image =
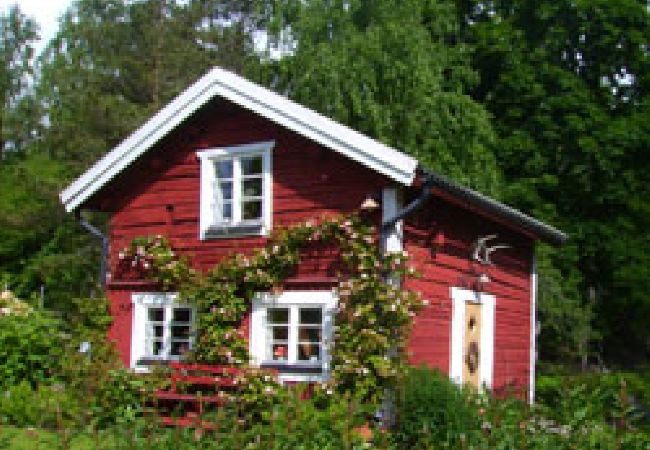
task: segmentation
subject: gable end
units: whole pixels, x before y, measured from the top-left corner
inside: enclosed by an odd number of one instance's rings
[[[61,193],[60,197],[68,212],[74,211],[106,184],[206,103],[215,97],[222,97],[364,165],[404,185],[410,185],[413,181],[418,163],[415,159],[319,114],[263,87],[259,86],[223,69],[215,67],[172,101],[99,161]]]

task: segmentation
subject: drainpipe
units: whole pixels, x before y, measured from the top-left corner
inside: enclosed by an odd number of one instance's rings
[[[425,173],[426,177],[422,185],[420,194],[408,205],[400,210],[396,211],[392,216],[382,220],[381,228],[382,246],[388,247],[388,239],[390,234],[396,232],[397,223],[412,213],[421,208],[432,195],[431,190],[434,184],[433,177]],[[377,418],[384,426],[389,428],[394,426],[396,421],[395,400],[396,395],[394,389],[388,389],[385,393],[385,397],[382,405],[378,413]],[[388,273],[387,281],[398,286],[400,282]],[[386,212],[387,205],[385,190],[381,208]],[[392,347],[388,353],[390,357],[396,353],[396,348]],[[388,250],[384,247],[383,251]],[[403,250],[402,244],[401,249]]]
[[[420,209],[431,196],[432,194],[431,190],[434,185],[434,180],[432,176],[428,174],[425,174],[426,176],[421,189],[420,195],[400,211],[397,212],[393,217],[386,219],[382,222],[382,232],[391,229],[396,223],[412,213]]]
[[[102,288],[106,288],[106,273],[108,249],[109,241],[107,236],[81,216],[80,210],[76,215],[80,225],[101,242],[101,253],[100,266],[98,276],[98,278]]]

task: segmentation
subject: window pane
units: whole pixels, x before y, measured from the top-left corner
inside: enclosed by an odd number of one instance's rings
[[[233,178],[233,160],[222,160],[215,162],[215,166],[217,178],[222,179]]]
[[[172,326],[171,329],[172,327],[171,335],[172,333],[172,338],[176,339],[177,338],[188,339],[190,335],[190,327],[188,326]]]
[[[300,308],[300,324],[316,324],[320,325],[322,322],[322,308]]]
[[[288,348],[287,344],[273,344],[271,348],[272,353],[271,355],[271,359],[277,361],[285,361],[287,358],[288,352]]]
[[[157,325],[153,327],[154,333],[154,337],[158,338],[162,338],[163,336],[163,326],[161,325]]]
[[[308,344],[302,343],[298,345],[298,360],[303,361],[318,361],[321,359],[320,352],[320,344]]]
[[[321,342],[321,328],[308,328],[302,327],[299,331],[299,335],[298,339],[302,342],[317,343]]]
[[[241,158],[241,170],[243,175],[262,174],[262,156],[254,156],[252,157],[247,157]]]
[[[275,341],[281,341],[279,340],[287,341],[288,339],[288,327],[284,326],[274,326],[272,332],[272,339]]]
[[[244,196],[249,197],[258,197],[262,196],[262,178],[254,178],[252,179],[247,179],[243,180],[242,187],[242,192]]]
[[[190,308],[175,308],[173,311],[173,321],[176,322],[189,322],[191,321],[192,311]]]
[[[286,308],[269,308],[267,314],[267,322],[275,324],[287,324],[289,317],[289,310]]]
[[[242,202],[242,220],[251,220],[260,219],[262,214],[262,202],[259,200],[252,201],[246,201]]]
[[[154,341],[153,344],[153,349],[152,356],[161,356],[162,354],[162,342],[160,341]]]
[[[185,354],[188,350],[189,352],[189,342],[187,341],[172,341],[171,349],[170,354],[174,356],[179,356]]]
[[[218,194],[220,199],[225,200],[230,200],[232,199],[233,191],[233,186],[231,181],[227,181],[223,182],[224,181],[220,182],[219,181],[218,187],[219,185],[219,190]]]
[[[164,309],[162,308],[149,308],[148,311],[148,320],[151,322],[160,322],[164,321]]]
[[[232,204],[229,202],[225,202],[217,206],[216,221],[219,222],[228,221],[232,220]]]

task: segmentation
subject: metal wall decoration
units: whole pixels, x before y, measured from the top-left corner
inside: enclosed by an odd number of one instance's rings
[[[470,257],[471,260],[476,261],[483,265],[492,265],[491,254],[497,250],[502,249],[511,248],[510,244],[498,243],[494,245],[488,245],[488,242],[497,238],[498,234],[489,234],[491,235],[479,236],[472,246]]]

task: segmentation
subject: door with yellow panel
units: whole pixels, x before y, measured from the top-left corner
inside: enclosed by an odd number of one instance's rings
[[[465,326],[463,364],[463,382],[477,387],[481,386],[481,381],[479,376],[480,372],[481,336],[481,311],[482,305],[478,303],[465,302]]]
[[[459,288],[452,288],[452,334],[450,368],[450,377],[459,384],[468,384],[478,388],[491,387],[493,370],[495,296],[483,293]]]

